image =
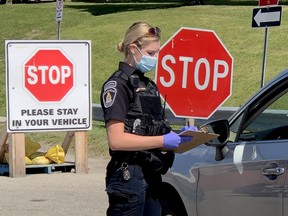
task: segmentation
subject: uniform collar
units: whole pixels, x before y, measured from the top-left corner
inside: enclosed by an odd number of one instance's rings
[[[128,75],[129,78],[133,73],[139,74],[137,75],[142,76],[143,76],[143,73],[131,66],[125,62],[119,62],[119,69]]]

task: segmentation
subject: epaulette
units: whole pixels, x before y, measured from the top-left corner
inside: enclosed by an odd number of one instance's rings
[[[116,71],[113,75],[113,77],[115,77],[120,78],[131,84],[133,88],[137,88],[139,85],[139,76],[136,74],[132,74],[129,78],[128,75],[126,73],[120,70]]]
[[[120,70],[116,71],[113,75],[114,77],[121,78],[126,81],[129,81],[129,79],[128,75],[124,72]]]

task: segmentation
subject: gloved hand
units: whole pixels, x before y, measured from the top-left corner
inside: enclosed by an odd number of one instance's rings
[[[194,131],[198,131],[198,127],[196,126],[184,126],[183,128],[182,126],[181,132],[183,132],[187,130]]]
[[[174,132],[171,132],[162,136],[164,137],[163,147],[168,149],[172,149],[176,148],[182,143],[190,142],[192,139],[192,137],[188,136],[180,136]]]

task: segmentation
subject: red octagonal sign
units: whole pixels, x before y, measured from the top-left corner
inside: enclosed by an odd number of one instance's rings
[[[24,87],[40,102],[60,102],[68,93],[74,86],[74,67],[73,63],[69,60],[61,50],[57,49],[40,49],[29,58],[24,65]]]
[[[182,27],[162,46],[158,56],[158,61],[156,73],[156,82],[159,88],[161,95],[166,98],[166,102],[175,116],[179,117],[208,119],[229,97],[232,91],[232,80],[233,58],[217,36],[214,31],[195,29]]]

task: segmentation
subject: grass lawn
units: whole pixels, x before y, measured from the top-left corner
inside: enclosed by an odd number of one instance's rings
[[[98,3],[64,2],[63,20],[61,24],[61,40],[91,40],[92,44],[92,91],[93,103],[99,103],[99,97],[101,85],[118,66],[118,62],[123,56],[116,51],[116,45],[122,40],[125,30],[135,21],[146,21],[162,29],[162,44],[175,33],[181,26],[203,29],[214,30],[234,58],[233,85],[233,93],[223,106],[239,106],[260,88],[264,39],[264,28],[251,28],[252,10],[257,6],[258,1],[212,1],[200,6],[183,6],[178,3],[129,3],[123,4],[113,3]],[[57,24],[55,19],[56,13],[55,2],[46,2],[48,3],[30,4],[0,5],[0,40],[2,44],[0,48],[0,116],[6,116],[5,55],[5,40],[48,40],[57,39]],[[288,26],[287,6],[283,6],[281,26],[270,28],[268,40],[266,74],[266,81],[287,67],[287,61],[288,45],[286,41],[286,37]],[[91,156],[108,153],[103,123],[94,121],[93,129],[89,134],[89,143],[91,151]],[[58,135],[54,138],[47,134],[47,142],[58,142]],[[34,138],[43,139],[44,133],[36,133]],[[286,5],[288,1],[280,1],[280,4]],[[154,78],[154,73],[150,73],[150,77]]]

